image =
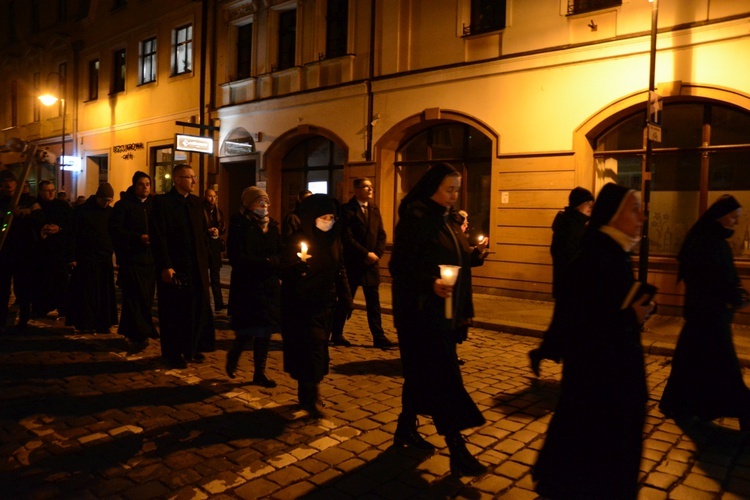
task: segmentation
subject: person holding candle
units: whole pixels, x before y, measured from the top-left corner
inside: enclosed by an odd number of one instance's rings
[[[343,252],[336,216],[339,208],[336,200],[325,194],[313,194],[301,200],[298,210],[300,225],[290,236],[282,255],[281,270],[282,287],[281,294],[284,370],[298,382],[298,395],[300,406],[313,418],[320,418],[318,385],[329,371],[328,337],[333,314],[338,302],[343,302],[349,316],[354,308],[345,270]]]
[[[235,373],[241,354],[247,345],[252,343],[254,367],[253,383],[268,388],[276,387],[276,382],[265,375],[271,335],[279,323],[280,296],[279,269],[282,244],[279,223],[268,215],[270,201],[266,191],[252,185],[243,191],[241,198],[242,209],[231,217],[227,242],[227,252],[231,267],[229,299],[229,313],[236,338],[227,354],[226,373],[231,378],[235,378]]]
[[[487,239],[473,249],[463,234],[453,207],[460,193],[461,176],[450,164],[437,163],[428,170],[402,200],[398,210],[399,221],[396,226],[390,268],[392,278],[393,314],[398,337],[403,370],[402,409],[394,436],[396,446],[409,446],[428,451],[435,448],[418,433],[417,415],[431,415],[438,433],[444,437],[450,452],[450,468],[452,473],[461,476],[481,475],[487,469],[468,450],[461,431],[481,425],[486,421],[464,387],[456,352],[456,343],[465,340],[473,315],[471,267],[473,253],[484,253]],[[440,265],[458,266],[456,285],[450,286],[441,278]],[[447,297],[451,297],[451,310],[445,311]]]

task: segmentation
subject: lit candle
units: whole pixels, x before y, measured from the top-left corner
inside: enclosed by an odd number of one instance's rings
[[[307,262],[305,261],[312,257],[307,253],[308,249],[308,247],[306,243],[301,241],[300,246],[301,252],[298,252],[297,255],[300,258],[302,262]]]
[[[439,265],[442,283],[453,288],[457,280],[460,269],[460,266],[448,265]],[[445,315],[446,319],[453,319],[452,291],[445,300]]]

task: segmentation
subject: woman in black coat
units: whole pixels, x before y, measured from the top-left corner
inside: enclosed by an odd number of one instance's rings
[[[339,211],[338,202],[327,195],[315,194],[302,200],[299,206],[300,227],[290,236],[282,255],[282,287],[281,292],[284,369],[298,384],[299,403],[311,416],[316,418],[322,415],[318,407],[318,384],[329,371],[328,339],[333,313],[338,301],[344,301],[350,317],[353,305],[344,265],[343,250],[335,217]],[[305,254],[303,242],[307,249]]]
[[[726,240],[732,236],[741,212],[740,204],[731,195],[724,195],[710,207],[690,230],[679,253],[679,279],[685,281],[686,291],[684,309],[685,323],[679,337],[672,363],[672,369],[659,406],[665,415],[675,418],[697,417],[703,420],[711,420],[721,417],[739,417],[741,430],[750,431],[750,391],[744,384],[741,369],[733,343],[731,326],[735,310],[748,304],[748,295],[743,289],[734,264],[733,254]]]
[[[550,423],[545,442],[533,471],[537,492],[544,497],[556,499],[602,498],[613,499],[635,499],[637,495],[647,392],[645,369],[640,336],[642,324],[655,305],[648,298],[626,301],[635,282],[629,253],[639,240],[644,219],[638,193],[616,184],[605,184],[595,203],[579,256],[572,264],[570,289],[558,299],[567,310],[565,335],[562,339],[563,370],[560,400]]]
[[[464,387],[456,352],[456,343],[464,340],[473,316],[471,281],[472,254],[484,250],[471,248],[452,207],[460,191],[461,176],[451,165],[439,163],[429,169],[402,201],[399,208],[399,221],[396,227],[390,269],[392,277],[393,309],[403,369],[402,410],[394,438],[396,445],[407,445],[426,450],[435,448],[417,432],[417,414],[431,416],[439,434],[443,435],[449,448],[451,472],[460,475],[479,475],[487,469],[467,451],[461,431],[484,424],[484,418]],[[440,276],[440,264],[461,266],[455,287],[444,284]],[[445,299],[452,294],[452,319],[446,319]]]
[[[227,242],[228,257],[232,268],[230,281],[229,304],[229,313],[236,338],[227,355],[226,372],[230,378],[235,378],[235,372],[241,354],[248,344],[253,343],[254,374],[252,383],[270,388],[276,386],[276,382],[264,375],[269,348],[270,338],[279,321],[280,283],[278,273],[280,261],[281,243],[279,223],[268,216],[269,198],[264,190],[251,185],[242,192],[242,209],[231,217]]]

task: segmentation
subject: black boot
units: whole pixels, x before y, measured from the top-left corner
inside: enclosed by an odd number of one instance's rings
[[[450,457],[450,469],[452,474],[459,476],[477,476],[483,474],[487,471],[487,467],[480,463],[475,457],[471,455],[466,446],[463,436],[458,432],[445,435],[446,443],[449,449]]]
[[[311,418],[319,419],[324,416],[318,406],[318,387],[316,382],[308,381],[298,381],[298,397],[301,408],[307,412]]]
[[[243,352],[246,339],[241,337],[237,337],[234,342],[227,354],[226,368],[226,372],[230,379],[235,379],[235,372],[237,368],[239,359],[242,352]]]
[[[398,419],[398,424],[394,436],[394,446],[408,446],[427,451],[432,451],[436,448],[421,436],[417,430],[418,420],[416,416],[409,416],[402,413]]]
[[[277,387],[277,383],[265,375],[265,370],[269,347],[270,340],[267,338],[260,338],[256,337],[254,340],[254,371],[253,384],[269,388]]]

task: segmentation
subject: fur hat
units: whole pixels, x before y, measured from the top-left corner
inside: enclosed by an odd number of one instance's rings
[[[247,207],[260,197],[264,197],[268,198],[268,195],[266,191],[262,189],[255,186],[251,186],[244,189],[241,196],[241,201],[242,205]]]
[[[580,187],[576,187],[569,193],[568,202],[570,208],[575,208],[584,203],[590,201],[594,201],[594,197],[590,191],[584,188]]]
[[[619,213],[624,202],[627,198],[629,193],[635,192],[635,190],[613,183],[608,183],[603,187],[598,196],[592,210],[590,221],[590,225],[594,227],[600,227],[609,224]]]
[[[100,184],[96,192],[96,197],[104,199],[109,197],[110,199],[114,198],[114,189],[110,184],[105,182],[105,183]]]

